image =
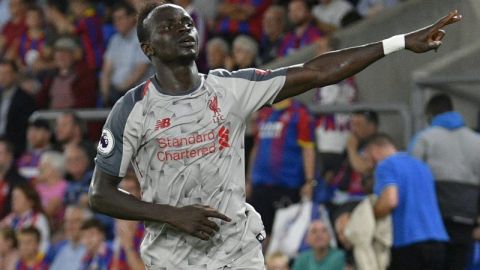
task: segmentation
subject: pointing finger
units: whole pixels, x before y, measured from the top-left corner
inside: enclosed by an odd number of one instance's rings
[[[438,22],[434,24],[433,29],[434,30],[439,30],[445,26],[450,24],[455,23],[461,20],[462,16],[463,15],[459,14],[458,10],[454,10],[454,11],[449,12],[449,14],[439,20]]]

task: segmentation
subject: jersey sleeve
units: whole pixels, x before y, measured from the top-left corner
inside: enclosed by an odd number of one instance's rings
[[[284,85],[286,77],[286,69],[268,70],[264,70],[253,68],[248,69],[243,69],[231,73],[225,70],[216,70],[210,73],[210,74],[218,77],[219,83],[231,91],[241,111],[244,117],[246,117],[263,106],[272,104],[278,93]]]
[[[394,168],[390,162],[381,162],[381,163],[377,165],[377,167],[375,171],[375,176],[374,193],[378,196],[380,196],[386,187],[394,185],[396,186],[397,184]]]
[[[130,162],[140,146],[141,134],[141,127],[142,111],[139,104],[136,101],[135,92],[129,92],[117,102],[110,113],[104,126],[102,132],[97,148],[97,155],[95,159],[96,166],[109,175],[120,177],[124,176]]]

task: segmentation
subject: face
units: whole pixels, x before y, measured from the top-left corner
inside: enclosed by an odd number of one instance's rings
[[[266,35],[273,38],[276,38],[283,33],[284,21],[283,14],[277,10],[273,9],[268,9],[265,13],[263,17],[262,24],[263,30]]]
[[[245,68],[249,67],[253,65],[255,55],[250,52],[249,50],[244,48],[240,46],[234,46],[233,51],[234,60],[236,64],[237,64],[239,68]]]
[[[12,193],[12,211],[17,214],[21,214],[24,213],[29,210],[33,207],[32,203],[27,197],[21,189],[17,188],[15,188]]]
[[[220,68],[225,66],[225,62],[227,54],[221,47],[222,46],[218,46],[214,45],[216,46],[208,46],[207,49],[207,60],[209,68],[213,69],[216,68]]]
[[[322,222],[318,221],[315,221],[310,225],[309,230],[307,236],[307,242],[314,250],[317,249],[327,248],[329,245],[330,237],[326,227],[325,226]]]
[[[189,63],[193,62],[196,58],[198,54],[198,34],[191,17],[184,9],[178,6],[167,4],[153,10],[145,22],[150,32],[150,40],[142,44],[142,48],[147,56],[153,57],[164,63],[170,63],[174,62]]]
[[[68,240],[72,241],[77,242],[80,240],[81,232],[81,226],[84,220],[83,216],[83,212],[81,209],[73,208],[68,208],[65,213],[64,222],[64,226],[65,234]]]
[[[309,20],[310,16],[310,13],[308,9],[306,4],[302,1],[291,1],[288,7],[288,17],[292,24],[296,26],[300,25]]]
[[[39,173],[37,181],[40,182],[46,182],[48,179],[52,174],[53,167],[49,164],[48,159],[47,161],[43,159],[42,159],[39,164],[38,167]]]
[[[87,252],[91,254],[94,254],[100,247],[104,241],[104,235],[100,231],[95,228],[90,228],[81,231],[81,242],[85,247]]]
[[[362,115],[358,115],[354,114],[351,118],[351,132],[358,138],[362,140],[366,139],[371,136],[376,132],[376,128],[374,124],[369,122],[366,117]]]
[[[36,237],[36,236],[32,234],[31,234],[22,233],[18,234],[18,250],[19,248],[20,257],[24,259],[27,258],[29,259],[36,256],[39,251],[39,242]]]
[[[54,61],[56,66],[60,69],[69,69],[74,65],[75,61],[75,56],[74,51],[63,49],[59,49],[61,50],[55,50],[54,57]]]
[[[65,165],[66,171],[75,177],[80,177],[87,171],[89,163],[88,158],[84,152],[78,147],[73,145],[67,147],[64,152],[65,158]]]
[[[381,149],[379,146],[375,145],[368,145],[365,149],[364,154],[366,159],[370,160],[373,164],[375,164],[382,159],[382,154]]]
[[[13,160],[13,158],[12,154],[8,152],[7,147],[5,144],[5,143],[0,142],[0,171],[6,171],[10,167]]]
[[[17,17],[22,15],[25,11],[25,5],[23,1],[24,0],[10,0],[10,12],[12,16],[13,17]]]
[[[30,146],[35,149],[36,148],[41,148],[46,146],[49,142],[50,138],[50,134],[47,130],[33,126],[30,126],[27,130],[27,140]]]
[[[70,115],[60,115],[56,120],[56,128],[55,133],[57,141],[63,143],[67,142],[73,138],[74,134],[74,129],[76,128],[73,117]]]
[[[0,255],[6,254],[8,252],[12,249],[12,243],[11,241],[6,239],[1,233],[0,236]]]
[[[69,5],[70,9],[70,10],[75,17],[78,18],[83,17],[85,9],[86,8],[83,3],[80,2],[82,1],[73,0],[75,1],[70,1]]]
[[[10,88],[14,86],[17,78],[17,74],[9,64],[0,64],[0,75],[1,73],[0,80],[0,88],[6,89]]]
[[[128,15],[126,11],[123,9],[119,9],[114,12],[112,16],[113,18],[113,22],[116,29],[119,33],[125,35],[129,33],[135,26],[136,24],[136,20],[135,16],[131,15]]]
[[[38,28],[42,26],[42,14],[38,13],[40,12],[36,10],[29,10],[26,15],[26,24],[28,28]]]

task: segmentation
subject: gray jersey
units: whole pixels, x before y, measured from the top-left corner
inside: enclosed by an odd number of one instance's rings
[[[208,75],[202,75],[201,85],[189,93],[177,96],[165,94],[153,78],[142,85],[131,90],[114,106],[105,124],[97,150],[96,166],[109,174],[123,177],[130,162],[134,165],[142,190],[142,200],[153,203],[173,205],[179,207],[194,204],[209,205],[233,219],[229,224],[212,218],[220,227],[220,231],[208,241],[203,241],[178,231],[166,224],[150,222],[146,222],[146,234],[141,247],[142,257],[147,266],[158,266],[176,269],[213,269],[229,265],[252,249],[260,247],[257,239],[263,228],[260,217],[253,209],[245,203],[245,181],[244,136],[247,117],[254,111],[272,102],[284,84],[286,70],[266,71],[255,69],[246,69],[231,73],[224,70],[211,71]]]

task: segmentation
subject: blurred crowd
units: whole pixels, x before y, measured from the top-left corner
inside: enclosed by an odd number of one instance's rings
[[[398,152],[399,148],[387,134],[379,134],[380,124],[378,113],[367,109],[347,114],[312,114],[304,104],[294,100],[287,100],[259,111],[252,119],[246,140],[247,160],[247,199],[261,214],[269,237],[263,242],[268,269],[362,269],[386,269],[391,261],[392,269],[428,269],[422,261],[446,262],[439,269],[466,269],[469,260],[474,262],[469,269],[480,269],[480,246],[474,245],[474,237],[480,238],[480,231],[476,231],[480,161],[479,137],[467,128],[447,97],[441,96],[426,108],[432,127],[442,128],[453,133],[426,131],[413,140],[409,155]],[[92,175],[100,124],[87,123],[76,114],[75,108],[109,108],[127,91],[153,74],[153,69],[140,47],[136,32],[136,14],[144,1],[34,0],[1,0],[0,9],[0,269],[73,269],[145,269],[138,253],[144,226],[139,222],[117,220],[89,211],[87,194]],[[199,34],[200,52],[197,65],[201,72],[219,68],[230,70],[259,67],[312,45],[318,54],[336,49],[331,34],[366,17],[371,17],[401,2],[397,0],[168,0],[184,7],[195,21]],[[336,84],[314,90],[312,105],[353,104],[359,98],[353,77]],[[121,184],[121,188],[140,197],[140,185],[131,169]],[[35,110],[62,110],[54,122],[29,118]],[[417,266],[400,264],[417,254]]]

